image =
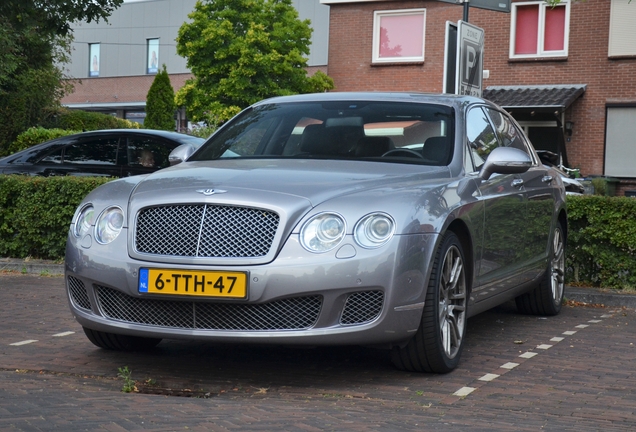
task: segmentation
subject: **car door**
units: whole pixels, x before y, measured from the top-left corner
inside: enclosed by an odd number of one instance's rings
[[[537,159],[529,141],[520,128],[506,113],[490,108],[486,108],[498,134],[500,143],[505,146],[516,148],[525,152],[533,161],[533,166],[526,172],[520,175],[523,185],[523,192],[526,197],[527,205],[525,231],[524,254],[525,264],[527,268],[526,279],[530,280],[540,275],[546,268],[548,252],[548,243],[551,231],[552,217],[554,213],[555,197],[552,183],[556,181],[550,173],[549,169]]]
[[[121,177],[121,171],[117,161],[119,146],[119,135],[103,135],[99,135],[83,137],[46,156],[37,163],[43,168],[42,174],[46,176],[62,176],[67,175]]]
[[[476,284],[471,293],[477,302],[497,294],[510,287],[523,282],[525,270],[523,263],[525,254],[524,247],[526,240],[526,221],[527,201],[521,176],[516,174],[494,174],[487,181],[478,180],[479,199],[483,206],[484,221],[482,230],[475,239],[477,251],[476,260]],[[477,178],[477,173],[492,150],[501,145],[499,137],[482,106],[472,106],[466,114],[467,139],[474,169],[473,175]]]

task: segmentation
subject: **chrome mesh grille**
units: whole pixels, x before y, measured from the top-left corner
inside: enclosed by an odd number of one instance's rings
[[[317,295],[284,299],[262,304],[211,303],[205,302],[185,302],[166,300],[157,300],[132,297],[107,287],[97,286],[97,297],[101,311],[106,317],[125,322],[173,328],[212,330],[246,330],[257,331],[280,330],[301,330],[311,328],[317,321],[322,305],[322,296]]]
[[[343,311],[340,321],[341,325],[357,325],[372,321],[378,317],[382,309],[384,296],[382,291],[364,291],[354,293],[348,296]]]
[[[84,284],[81,280],[71,276],[67,277],[67,284],[69,295],[73,303],[79,308],[87,310],[91,310],[91,306],[87,291]]]
[[[142,209],[137,216],[135,239],[136,250],[142,253],[170,256],[223,258],[244,258],[261,257],[267,255],[272,245],[279,222],[279,217],[275,212],[259,209],[242,207],[211,205],[169,205]]]

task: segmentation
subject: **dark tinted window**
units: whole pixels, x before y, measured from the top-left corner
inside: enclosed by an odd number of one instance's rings
[[[164,141],[153,137],[136,136],[128,138],[127,155],[128,166],[134,166],[159,169],[169,166],[168,157],[171,151],[180,144],[169,141]]]
[[[65,147],[64,152],[64,162],[71,164],[87,164],[116,165],[117,163],[119,138],[115,137],[107,137],[82,141]]]

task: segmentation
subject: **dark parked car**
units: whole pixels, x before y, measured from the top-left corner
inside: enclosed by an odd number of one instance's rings
[[[274,98],[253,105],[222,126],[195,153],[177,151],[185,162],[149,175],[117,180],[97,188],[83,200],[72,219],[66,249],[65,275],[70,309],[92,343],[102,348],[121,350],[151,348],[164,339],[202,339],[211,342],[293,344],[363,344],[391,349],[393,362],[399,369],[443,373],[456,368],[464,345],[468,317],[515,298],[520,312],[553,316],[561,310],[567,225],[564,185],[558,172],[543,165],[519,126],[505,111],[485,100],[464,96],[386,93],[324,93]]]
[[[32,147],[0,159],[0,174],[20,174],[50,176],[76,175],[81,176],[101,176],[124,177],[139,174],[147,174],[169,166],[168,156],[175,148],[184,144],[189,144],[196,148],[203,143],[204,139],[179,133],[145,129],[115,129],[86,132],[58,138]]]

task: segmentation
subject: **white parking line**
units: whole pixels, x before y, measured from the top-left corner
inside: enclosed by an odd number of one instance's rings
[[[517,363],[512,362],[508,362],[501,366],[500,367],[500,368],[507,369],[511,370],[512,369],[520,365]]]
[[[476,390],[476,388],[470,387],[462,387],[452,395],[463,397],[467,396]],[[477,379],[479,381],[490,382],[501,376],[493,373],[489,373]],[[519,355],[519,358],[530,359],[540,354],[532,351],[528,351]],[[520,365],[519,363],[509,362],[499,367],[502,369],[506,369],[511,370]],[[543,350],[548,350],[554,346],[550,344],[540,344],[535,348]],[[576,329],[571,331],[564,331],[561,335],[570,336],[576,334]],[[550,339],[551,342],[560,342],[564,340],[564,337],[558,336]],[[581,324],[574,327],[578,329],[583,329],[590,326],[587,324]],[[587,321],[593,324],[602,322],[602,320],[596,319],[592,320]],[[614,315],[609,314],[601,315],[601,318],[610,318]]]
[[[520,355],[519,356],[519,357],[527,359],[533,358],[534,356],[538,355],[538,353],[529,351],[524,353]]]
[[[29,344],[36,342],[38,342],[38,340],[26,340],[22,341],[9,344],[12,346],[19,346]]]
[[[51,335],[54,337],[62,337],[74,334],[76,332],[71,331],[68,331],[64,332]]]
[[[460,389],[453,394],[455,396],[465,397],[466,396],[473,392],[473,391],[477,389],[470,387],[464,387]]]
[[[487,382],[492,381],[500,376],[501,375],[496,374],[492,374],[491,373],[487,374],[478,379],[478,380]]]

